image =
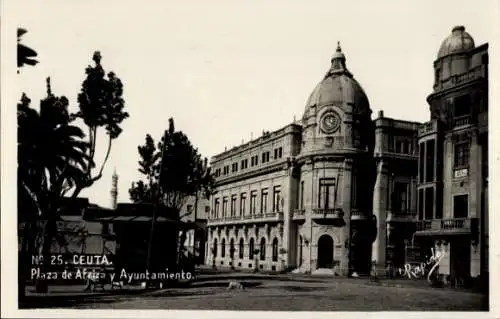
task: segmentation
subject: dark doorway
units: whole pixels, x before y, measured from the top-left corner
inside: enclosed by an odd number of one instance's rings
[[[331,236],[327,235],[323,235],[319,238],[318,243],[318,257],[317,268],[333,268],[333,240]]]

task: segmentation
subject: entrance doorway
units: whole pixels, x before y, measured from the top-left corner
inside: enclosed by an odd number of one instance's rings
[[[317,268],[333,268],[334,265],[333,260],[333,240],[331,236],[325,234],[320,237],[318,241],[318,251],[317,264]]]

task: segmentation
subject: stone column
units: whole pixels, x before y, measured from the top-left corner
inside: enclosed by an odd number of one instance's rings
[[[344,162],[343,172],[342,195],[342,208],[344,212],[344,218],[345,224],[343,234],[344,232],[343,241],[343,247],[344,253],[340,261],[340,268],[343,276],[349,276],[351,268],[350,256],[351,238],[351,223],[350,219],[351,205],[351,200],[352,172],[352,159],[345,159]]]
[[[388,205],[387,201],[388,183],[388,172],[386,164],[383,160],[379,161],[377,169],[377,176],[374,190],[373,205],[373,213],[376,217],[377,229],[377,234],[372,246],[372,260],[376,260],[377,267],[385,267],[386,257],[386,227],[387,209]]]

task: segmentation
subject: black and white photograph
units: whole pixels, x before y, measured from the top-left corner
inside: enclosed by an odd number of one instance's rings
[[[1,127],[2,181],[2,317],[128,317],[245,316],[292,317],[335,316],[337,312],[354,317],[396,312],[400,318],[408,312],[424,312],[421,317],[448,318],[459,313],[493,319],[499,266],[493,215],[495,197],[490,177],[499,163],[489,105],[493,103],[494,45],[498,37],[500,5],[494,1],[308,1],[304,0],[78,1],[2,1]]]

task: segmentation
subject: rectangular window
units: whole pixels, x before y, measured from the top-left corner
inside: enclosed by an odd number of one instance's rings
[[[215,201],[215,205],[214,209],[215,217],[218,218],[219,218],[220,201],[219,199],[220,198],[216,198]]]
[[[268,196],[268,191],[267,189],[263,189],[261,193],[261,213],[264,214],[267,212]]]
[[[420,189],[418,193],[418,218],[419,220],[423,220],[424,218],[424,213],[423,215],[424,209],[424,193],[423,189]]]
[[[300,186],[300,194],[299,207],[300,209],[304,209],[304,181],[301,181]]]
[[[429,220],[434,218],[434,214],[433,208],[434,206],[434,191],[433,187],[429,187],[425,189],[425,219]]]
[[[245,216],[246,200],[246,194],[244,193],[242,193],[240,197],[240,214],[241,216]]]
[[[233,195],[231,199],[231,216],[235,216],[236,214],[237,197],[236,195]]]
[[[453,210],[454,218],[467,218],[468,216],[468,196],[467,194],[465,195],[458,195],[453,197]]]
[[[251,215],[255,215],[256,213],[256,203],[257,193],[256,191],[252,191],[251,193],[250,204],[250,213]]]
[[[424,183],[424,179],[425,163],[425,151],[426,151],[425,147],[425,143],[420,143],[419,146],[419,179],[420,183]]]
[[[334,207],[334,203],[335,195],[334,197],[335,187],[335,179],[333,178],[322,178],[321,180],[320,178],[319,195],[319,200],[318,204],[319,208],[327,209],[332,208]]]
[[[454,145],[454,165],[455,169],[458,168],[467,168],[469,164],[469,153],[470,151],[468,142],[460,142]]]
[[[255,165],[258,165],[259,161],[258,162],[258,157],[259,156],[255,155]]]
[[[279,147],[278,150],[278,157],[281,158],[282,158],[283,154],[283,152],[282,147]]]
[[[430,182],[434,181],[434,166],[435,158],[434,160],[435,150],[435,142],[434,140],[430,140],[426,142],[427,144],[426,151],[426,176],[425,180],[426,182]]]
[[[223,198],[222,215],[224,217],[226,217],[228,206],[227,208],[228,204],[228,200],[227,197],[225,197]]]
[[[392,132],[389,132],[388,137],[388,152],[394,152],[395,143],[394,136]]]
[[[278,149],[274,149],[274,159],[278,159]]]
[[[408,185],[409,184],[405,183],[396,182],[394,188],[392,202],[392,210],[399,212],[403,212],[403,213],[408,211]]]
[[[460,117],[469,116],[471,112],[471,100],[469,95],[464,95],[455,99],[454,104],[454,117]]]
[[[280,186],[275,186],[273,190],[273,212],[280,212],[282,208],[281,205],[281,193]]]
[[[443,217],[443,190],[442,186],[438,186],[436,189],[436,194],[435,198],[436,206],[435,218],[438,219],[442,219]]]

